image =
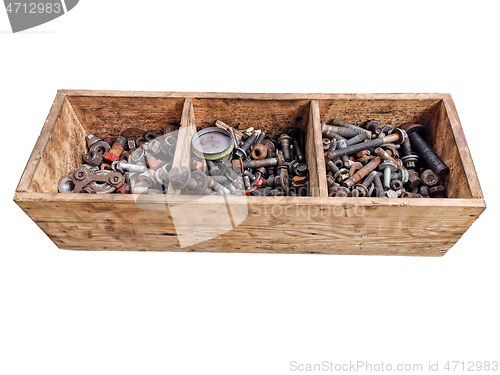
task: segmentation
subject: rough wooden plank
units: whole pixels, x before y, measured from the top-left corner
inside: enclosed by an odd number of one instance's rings
[[[196,133],[197,131],[192,99],[188,99],[185,100],[182,113],[181,124],[178,133],[176,149],[172,166],[174,167],[185,166],[190,167],[191,159],[191,142],[192,138]],[[174,189],[169,186],[169,193],[180,194],[180,191],[174,191]]]
[[[310,114],[307,128],[306,145],[306,152],[309,172],[310,194],[311,196],[324,197],[328,197],[328,189],[326,179],[326,171],[324,159],[324,154],[322,144],[322,133],[320,119],[319,105],[317,100],[312,100],[310,104]]]
[[[82,156],[86,154],[87,148],[85,138],[86,134],[85,131],[79,122],[69,102],[65,100],[62,109],[45,147],[43,155],[39,162],[27,191],[34,192],[57,192],[57,185],[60,179],[75,169],[82,164]]]
[[[450,123],[454,138],[453,150],[457,150],[463,170],[467,180],[470,193],[473,198],[484,198],[477,174],[463,130],[456,108],[452,99],[448,99],[443,99],[443,105]],[[455,165],[456,160],[454,160],[449,164]],[[460,194],[456,195],[460,197]]]
[[[334,119],[340,119],[355,124],[360,124],[373,119],[378,120],[383,126],[387,126],[397,127],[408,122],[417,122],[425,125],[429,124],[434,114],[435,107],[432,107],[441,99],[410,99],[393,97],[383,98],[372,98],[362,99],[358,97],[355,99],[345,99],[319,100],[321,116],[321,121],[325,120],[328,122]]]
[[[275,101],[247,99],[201,99],[195,98],[193,103],[197,124],[200,127],[214,126],[217,119],[240,130],[252,127],[261,130],[271,137],[276,138],[281,134],[293,129],[298,129],[305,130],[308,122],[309,114],[309,106],[310,100],[281,100]]]
[[[144,210],[122,197],[111,203],[99,197],[92,197],[91,202],[83,197],[66,200],[59,194],[53,201],[42,194],[20,193],[15,199],[18,204],[59,247],[67,249],[117,250],[187,251],[297,253],[396,255],[415,255],[440,256],[451,247],[477,218],[484,209],[484,201],[477,199],[462,200],[448,199],[410,199],[394,200],[385,204],[380,199],[346,198],[335,200],[327,198],[296,198],[284,197],[270,198],[266,201],[257,197],[249,197],[248,202],[241,200],[248,208],[248,215],[244,222],[227,233],[186,248],[179,247],[169,210],[155,211]],[[156,196],[150,199],[154,204],[165,205],[163,198]],[[211,229],[210,225],[206,228],[192,228],[202,234]],[[192,215],[199,215],[204,212],[202,203]],[[238,202],[241,197],[229,197],[230,201]],[[391,218],[390,222],[383,223],[383,218]],[[394,214],[396,206],[398,214]]]
[[[34,173],[37,168],[40,161],[44,155],[44,151],[47,145],[53,129],[56,123],[57,119],[65,101],[65,95],[58,92],[52,106],[30,157],[28,161],[16,190],[19,192],[27,191],[32,181]]]
[[[104,90],[60,90],[57,92],[70,96],[110,97],[163,98],[208,98],[231,99],[275,100],[316,100],[325,99],[348,100],[440,100],[446,98],[451,98],[450,94],[436,93],[364,93],[342,94],[308,93],[234,93],[208,92],[203,93],[197,92],[168,92],[146,91],[126,91]]]
[[[114,137],[119,136],[124,129],[131,127],[138,128],[146,131],[151,129],[159,131],[163,134],[163,130],[166,125],[179,125],[182,113],[184,98],[175,98],[124,96],[68,96],[68,99],[81,123],[87,132],[95,134],[100,137],[105,137],[109,136]]]

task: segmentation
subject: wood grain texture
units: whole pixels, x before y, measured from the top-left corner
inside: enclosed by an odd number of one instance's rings
[[[151,129],[162,131],[167,124],[179,125],[182,114],[184,99],[180,98],[145,97],[129,96],[111,97],[105,96],[101,97],[91,96],[75,96],[71,95],[68,99],[87,134],[95,134],[100,137],[104,137],[108,136],[115,137],[121,134],[122,131],[130,127],[139,128],[146,131]]]
[[[240,202],[248,207],[248,215],[245,221],[228,233],[187,248],[180,248],[176,237],[171,215],[162,195],[146,197],[151,203],[165,209],[152,211],[142,209],[135,204],[132,196],[113,196],[108,199],[96,195],[89,197],[74,194],[69,200],[59,194],[40,194],[16,193],[16,202],[59,247],[66,249],[169,251],[249,252],[386,255],[414,255],[441,256],[453,245],[484,210],[484,203],[477,199],[401,199],[388,201],[381,198],[340,198],[336,199],[304,197],[299,198],[277,197],[264,200],[258,197],[243,199],[239,197],[228,197],[232,204]],[[202,203],[193,214],[204,212]],[[207,228],[193,228],[202,233]]]
[[[192,99],[185,99],[180,126],[178,133],[176,149],[172,166],[175,167],[185,166],[190,167],[191,159],[191,141],[197,130]],[[169,186],[169,192],[173,194],[174,189]],[[180,195],[180,190],[174,192]]]
[[[144,98],[207,98],[230,99],[274,100],[318,100],[322,99],[331,100],[426,100],[441,100],[445,98],[451,98],[450,94],[440,93],[357,93],[347,94],[315,93],[232,93],[210,92],[180,92],[136,91],[96,90],[66,90],[62,89],[57,92],[69,96],[102,97],[121,97]]]
[[[317,100],[312,100],[310,103],[310,112],[308,124],[306,132],[306,151],[309,173],[310,195],[316,197],[328,197],[328,190],[326,178],[326,172],[322,142],[322,130],[320,120],[319,104]]]
[[[355,124],[361,124],[373,119],[378,120],[382,126],[388,126],[397,127],[408,122],[417,122],[425,125],[429,124],[434,114],[435,106],[441,99],[415,99],[395,98],[387,99],[373,98],[361,99],[357,98],[355,99],[345,99],[319,100],[321,116],[321,121],[326,120],[328,122],[334,119],[340,119]]]
[[[44,151],[48,143],[60,112],[61,112],[65,99],[65,95],[59,92],[58,92],[45,122],[39,136],[34,148],[25,168],[18,185],[16,191],[27,191],[32,182],[33,177],[41,159],[44,155]]]
[[[39,162],[27,191],[34,192],[57,192],[57,187],[59,180],[82,164],[82,156],[86,154],[87,148],[85,138],[86,134],[74,112],[69,102],[65,100],[43,152],[43,156]]]
[[[293,129],[298,129],[305,130],[309,119],[309,106],[310,100],[280,100],[276,101],[240,98],[241,99],[201,99],[197,98],[192,100],[198,128],[199,127],[215,126],[216,120],[220,120],[227,124],[240,130],[252,127],[255,129],[260,129],[272,138],[276,138],[281,134]]]
[[[470,193],[473,198],[483,198],[483,194],[472,158],[455,105],[453,101],[450,97],[449,99],[443,99],[442,106],[446,112],[453,134],[454,142],[450,149],[458,153],[460,161],[455,158],[449,162],[453,166],[457,164],[462,166],[467,181],[466,184]],[[455,194],[458,198],[463,196],[459,192]],[[449,179],[451,182],[455,181],[451,175]],[[457,180],[463,177],[457,175]],[[444,149],[443,152],[447,152]]]

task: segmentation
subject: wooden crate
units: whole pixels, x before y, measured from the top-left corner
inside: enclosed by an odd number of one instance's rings
[[[207,251],[214,252],[296,253],[441,256],[460,238],[486,207],[472,160],[452,98],[447,94],[257,94],[88,91],[59,90],[57,96],[17,188],[14,200],[60,248],[75,250]],[[181,248],[176,232],[171,210],[177,204],[174,200],[165,205],[165,194],[142,197],[138,205],[133,195],[57,194],[57,184],[60,179],[81,164],[81,156],[86,153],[85,135],[90,133],[116,136],[127,127],[162,129],[167,124],[181,124],[174,165],[188,165],[190,158],[190,141],[197,127],[212,125],[218,119],[240,128],[254,127],[274,136],[295,126],[306,130],[306,150],[310,175],[311,197],[228,197],[226,202],[246,209],[249,216],[227,233],[214,233],[213,238]],[[355,123],[377,118],[383,125],[399,126],[407,122],[418,122],[426,127],[430,144],[451,169],[445,183],[448,199],[328,198],[322,147],[321,120],[339,118]],[[191,210],[208,208],[222,197],[206,197]],[[181,204],[186,197],[177,195]]]

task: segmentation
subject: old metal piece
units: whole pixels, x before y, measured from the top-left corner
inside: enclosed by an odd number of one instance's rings
[[[355,185],[355,189],[359,191],[359,196],[363,197],[367,197],[370,196],[368,188],[378,174],[377,171],[373,171],[368,174],[368,175],[364,180],[362,184],[359,184]]]
[[[295,150],[296,157],[299,161],[303,161],[304,159],[304,154],[302,148],[300,144],[300,135],[301,131],[297,129],[293,129],[288,132],[288,135],[292,137],[294,152]]]
[[[288,169],[286,166],[281,166],[277,168],[277,174],[275,177],[275,182],[274,182],[276,187],[281,187],[285,192],[286,194],[288,191],[290,182],[289,178]]]
[[[230,190],[219,183],[212,178],[211,177],[207,177],[207,179],[208,187],[215,191],[221,195],[229,195],[231,194],[231,190]]]
[[[154,187],[156,184],[156,172],[150,169],[142,173],[138,176],[138,181],[143,183],[147,184],[148,187]]]
[[[381,162],[381,158],[378,156],[364,166],[352,176],[343,182],[343,186],[350,188],[355,185],[360,181],[378,166]]]
[[[418,160],[418,155],[413,153],[411,146],[410,140],[408,137],[401,145],[401,152],[403,156],[401,158],[406,168],[415,168],[416,164]]]
[[[405,132],[398,127],[392,134],[384,137],[366,141],[364,142],[349,146],[345,148],[339,149],[328,153],[328,157],[332,159],[336,157],[339,157],[344,155],[353,154],[365,149],[369,149],[374,147],[378,147],[388,143],[393,143],[400,144],[407,137]]]
[[[298,188],[307,186],[308,180],[309,179],[305,176],[294,176],[291,180],[291,185]]]
[[[379,147],[375,149],[375,153],[376,155],[381,157],[383,160],[387,160],[391,162],[393,164],[397,166],[398,163],[396,161],[391,155],[381,148]]]
[[[281,147],[283,154],[285,160],[288,161],[290,160],[290,142],[292,139],[289,135],[285,134],[281,134],[277,141],[277,142]]]
[[[234,133],[236,138],[238,142],[234,144],[237,146],[244,134],[244,133],[230,126],[219,120],[218,119],[215,123],[216,127],[223,129],[229,132],[235,132]]]
[[[326,121],[323,121],[322,130],[323,134],[325,134],[325,132],[333,132],[343,137],[347,138],[351,138],[356,136],[357,135],[363,133],[367,133],[371,138],[371,132],[356,126],[348,127],[339,126],[331,125],[326,125]]]
[[[99,168],[101,170],[107,170],[111,171],[112,169],[110,164],[106,163],[102,163]]]
[[[223,173],[221,169],[213,161],[209,160],[207,160],[207,165],[209,170],[209,174],[212,176],[219,176]]]
[[[397,179],[392,179],[390,183],[390,189],[395,190],[395,191],[400,190],[403,186],[403,184],[401,180]]]
[[[89,153],[84,156],[83,157],[82,159],[84,163],[94,166],[98,166],[102,163],[103,157],[102,159],[102,155],[95,151],[90,151]]]
[[[421,178],[422,182],[428,186],[433,186],[437,184],[440,180],[440,177],[433,172],[432,170],[428,169],[423,172],[422,171]]]
[[[409,175],[408,178],[409,187],[412,188],[418,187],[422,181],[421,180],[418,172],[412,169],[408,170],[408,172]]]
[[[381,179],[380,178],[380,174],[377,172],[374,178],[374,182],[376,195],[378,197],[383,197],[384,195],[384,190]]]
[[[108,162],[111,163],[111,162],[119,160],[120,156],[123,151],[126,144],[127,144],[127,140],[126,138],[122,136],[118,136],[109,150],[109,151],[104,154],[103,159]]]
[[[148,142],[143,145],[143,148],[154,155],[158,155],[161,151],[160,145],[160,141],[158,139],[154,139]]]
[[[92,144],[89,148],[90,152],[96,152],[100,154],[101,155],[103,155],[109,151],[111,147],[109,144],[102,140],[100,140],[93,143]]]
[[[188,167],[183,166],[175,167],[171,169],[168,175],[168,178],[171,185],[175,190],[182,190],[186,189],[185,192],[196,195],[200,195],[205,191],[208,186],[208,181],[207,177],[204,173],[197,171],[191,172]]]
[[[340,170],[339,168],[333,161],[329,160],[327,162],[328,169],[329,168],[332,173],[332,175],[336,175],[339,171]]]
[[[369,120],[366,125],[366,129],[377,135],[381,133],[382,132],[382,128],[380,122],[375,120]]]
[[[445,190],[444,186],[438,185],[439,186],[434,186],[429,189],[429,190],[431,197],[436,198],[445,198]]]
[[[399,196],[398,192],[394,190],[390,189],[385,192],[385,196],[388,198],[398,198]]]
[[[261,144],[256,144],[253,148],[251,154],[252,158],[256,160],[266,159],[268,153],[268,149],[265,145]]]
[[[363,164],[359,162],[356,162],[352,164],[349,170],[349,176],[353,176],[359,169],[363,168]]]
[[[345,168],[341,168],[334,176],[335,179],[340,183],[344,182],[346,180],[350,177],[349,172],[349,170]]]
[[[330,188],[335,182],[335,180],[333,176],[331,175],[327,175],[326,178],[328,188]]]
[[[111,166],[114,171],[118,171],[122,173],[129,171],[129,172],[136,173],[142,173],[146,171],[147,167],[143,165],[134,164],[128,163],[124,161],[116,161],[111,164]]]
[[[154,139],[159,136],[159,132],[155,130],[149,130],[144,134],[144,138],[149,142],[153,140]]]
[[[100,138],[93,134],[90,134],[86,136],[86,142],[89,149],[95,143],[102,140]]]
[[[424,139],[425,133],[425,129],[422,125],[413,123],[408,123],[400,127],[407,132],[412,146],[418,154],[435,173],[439,176],[443,176],[449,173],[449,169],[448,167],[431,148]]]
[[[348,146],[360,143],[368,139],[369,137],[367,132],[363,132],[347,140],[346,141],[346,145]]]
[[[259,160],[242,161],[241,159],[233,159],[232,164],[233,162],[233,168],[235,172],[240,173],[245,169],[251,169],[261,167],[265,167],[265,168],[269,167],[280,166],[284,165],[284,159],[281,154],[277,154],[278,157]]]
[[[155,180],[160,184],[165,185],[167,184],[169,180],[168,179],[169,172],[168,167],[167,165],[164,165],[155,172]]]
[[[191,161],[191,169],[200,171],[204,173],[207,173],[207,165],[205,159],[201,159],[193,158]]]
[[[391,180],[396,179],[402,180],[400,181],[404,184],[406,184],[409,180],[409,171],[405,168],[399,168],[395,173],[391,174]]]
[[[379,170],[383,172],[383,185],[385,189],[389,189],[390,188],[391,178],[391,174],[396,171],[397,167],[397,163],[396,165],[392,160],[386,159],[379,166]]]
[[[158,159],[152,155],[147,151],[145,151],[144,154],[146,161],[147,166],[152,170],[155,171],[157,170],[166,164],[164,161]]]
[[[323,148],[324,151],[328,151],[329,147],[330,149],[331,144],[331,140],[329,138],[325,138],[325,136],[322,140]]]
[[[168,126],[167,124],[163,130],[163,134],[165,135],[174,134],[179,130],[180,126],[175,124],[169,124]]]
[[[247,138],[244,142],[243,145],[235,150],[235,154],[240,158],[246,158],[248,155],[250,149],[255,141],[259,135],[259,132],[255,132]]]
[[[137,164],[141,164],[141,165],[145,164],[145,153],[144,149],[140,148],[136,148],[131,154],[130,157],[130,161]]]
[[[234,147],[234,144],[230,134],[225,130],[215,127],[207,127],[197,132],[192,139],[192,149],[196,156],[210,160],[226,159],[230,158]]]
[[[64,176],[59,182],[58,185],[58,189],[59,193],[73,193],[73,192],[75,188],[75,184],[72,179],[68,176]]]
[[[426,185],[421,185],[419,189],[419,193],[424,197],[430,197],[430,190],[428,186]]]
[[[328,194],[329,197],[348,197],[350,193],[350,191],[348,188],[340,186],[340,187],[335,186],[331,188],[330,187]]]
[[[88,185],[94,193],[102,194],[105,193],[111,193],[124,184],[125,178],[120,173],[109,171],[94,170],[83,166],[81,166],[74,171],[71,175],[64,178],[59,182],[59,186],[60,192],[80,193]]]
[[[420,198],[424,197],[422,195],[418,193],[408,192],[404,192],[403,194],[402,192],[402,197],[405,198]]]
[[[295,160],[290,163],[289,168],[290,173],[294,174],[298,176],[307,176],[308,170],[307,165],[303,164],[296,160]]]
[[[126,138],[135,137],[135,139],[136,139],[144,135],[145,133],[145,131],[141,129],[132,127],[126,129],[122,132],[122,136]]]

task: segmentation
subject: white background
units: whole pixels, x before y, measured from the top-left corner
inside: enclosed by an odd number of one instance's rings
[[[290,362],[311,363],[327,360],[337,363],[364,360],[374,363],[423,363],[453,360],[500,360],[498,206],[498,128],[499,122],[498,13],[495,1],[341,2],[108,1],[82,0],[68,15],[26,32],[12,35],[6,13],[0,9],[0,121],[2,132],[2,213],[0,265],[0,374],[290,374]],[[448,92],[452,94],[472,153],[488,208],[444,258],[176,253],[80,252],[59,250],[11,199],[56,93],[59,88],[178,91],[347,93],[354,92]]]

